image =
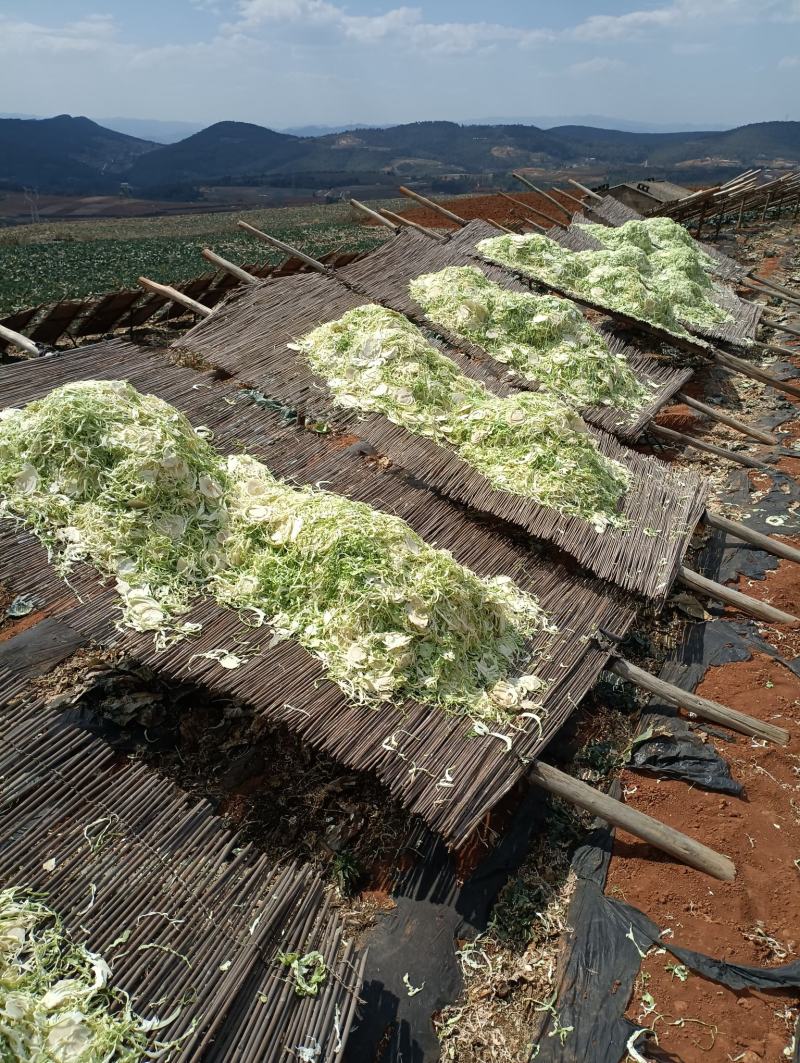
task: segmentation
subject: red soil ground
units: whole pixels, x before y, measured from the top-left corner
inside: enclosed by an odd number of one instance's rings
[[[525,206],[516,205],[498,194],[472,196],[453,199],[441,199],[433,197],[437,203],[466,220],[485,219],[496,221],[509,228],[516,228],[522,224],[526,215],[545,228],[550,228],[553,223],[548,217],[563,224],[567,222],[567,216],[544,197],[536,193],[522,190],[509,193],[513,198],[521,201]],[[418,206],[409,206],[408,210],[399,211],[400,215],[427,227],[450,229],[458,228],[457,224],[448,220],[429,208]],[[563,194],[556,191],[551,194],[571,211],[577,210],[576,204]],[[574,189],[576,198],[580,198],[580,190]],[[543,215],[534,211],[544,211]]]

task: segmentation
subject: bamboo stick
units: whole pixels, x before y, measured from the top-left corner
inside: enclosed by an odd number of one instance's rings
[[[446,239],[442,234],[433,232],[429,229],[410,219],[405,218],[385,208],[381,208],[381,213],[391,221],[402,227],[409,227],[417,231],[431,239],[442,241]]]
[[[206,247],[201,253],[204,258],[224,271],[235,277],[242,282],[248,284],[258,283],[259,279],[252,274],[212,251]]]
[[[334,271],[318,260],[295,248],[291,245],[258,229],[239,219],[237,224],[242,230],[291,256],[298,258],[316,271],[329,275],[333,275]]]
[[[677,576],[677,581],[694,590],[733,606],[745,613],[769,622],[785,623],[793,626],[800,623],[800,618],[794,616],[745,594],[710,579],[682,565]]]
[[[30,355],[35,357],[39,355],[39,349],[36,344],[25,336],[0,324],[0,338],[18,347]]]
[[[528,769],[527,777],[532,783],[572,804],[587,810],[672,856],[681,862],[723,881],[733,881],[736,874],[735,866],[731,860],[680,832],[606,794],[542,761],[535,761]]]
[[[385,227],[391,228],[397,232],[397,226],[377,212],[373,210],[360,201],[352,198],[348,202],[354,209],[375,221]]]
[[[211,316],[212,310],[208,307],[192,299],[173,287],[155,282],[146,277],[140,276],[137,281],[143,288],[168,299],[203,317]]]
[[[527,216],[523,216],[525,223],[535,228],[545,235],[548,231],[546,228],[542,226],[533,219]]]
[[[668,442],[694,448],[726,459],[749,468],[761,469],[772,472],[772,467],[762,461],[692,437],[657,424],[651,424],[648,429],[652,434]]]
[[[794,297],[789,296],[770,289],[766,287],[760,286],[740,280],[735,283],[740,286],[747,288],[756,293],[769,296],[771,298],[780,300],[790,305],[800,306],[800,294]]]
[[[546,212],[540,209],[515,198],[504,192],[499,192],[499,195],[525,210],[543,217],[549,221],[555,226],[562,228],[567,228],[562,221],[554,218]]]
[[[726,413],[704,403],[682,392],[678,392],[675,397],[682,403],[712,419],[724,424],[757,441],[772,445],[777,445],[778,441],[774,435],[751,426]]]
[[[511,175],[519,180],[533,191],[545,198],[566,215],[571,220],[573,212],[548,193],[517,173]]]
[[[770,288],[774,288],[778,292],[782,293],[796,299],[800,299],[800,292],[778,284],[769,278],[762,277],[752,272],[746,274],[754,280],[763,285]]]
[[[437,212],[441,215],[456,223],[461,226],[465,226],[467,224],[466,220],[436,203],[432,200],[425,197],[404,186],[400,186],[399,191],[404,195]]]
[[[773,374],[758,367],[754,367],[748,362],[729,353],[714,349],[711,353],[711,357],[721,365],[740,374],[762,382],[796,397],[800,397],[800,387],[788,382],[781,380]]]
[[[595,200],[602,202],[603,197],[599,195],[590,189],[570,177],[568,181]]]
[[[675,705],[693,713],[697,716],[723,725],[739,733],[758,737],[786,746],[791,734],[786,730],[685,690],[659,678],[620,657],[616,657],[607,665],[610,671],[648,692],[665,699]]]
[[[705,522],[710,526],[729,533],[734,536],[780,558],[800,563],[800,550],[762,533],[750,528],[745,524],[731,520],[721,515],[706,510],[704,517]]]
[[[514,230],[508,228],[497,221],[493,219],[487,218],[487,222],[488,221],[494,226],[502,231],[510,234],[514,234]]]

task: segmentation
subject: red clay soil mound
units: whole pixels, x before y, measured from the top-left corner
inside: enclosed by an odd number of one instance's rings
[[[741,735],[732,743],[711,739],[730,764],[735,778],[745,786],[745,797],[735,798],[692,788],[685,784],[626,772],[622,777],[631,804],[733,858],[738,874],[734,883],[721,883],[673,861],[618,830],[606,892],[638,907],[678,944],[731,962],[767,966],[791,962],[800,956],[800,874],[795,863],[800,854],[800,681],[788,668],[763,654],[748,660],[710,669],[697,693],[788,729],[792,735],[788,748],[759,744]],[[664,1058],[689,1063],[756,1063],[760,1060],[778,1063],[791,1038],[784,1012],[798,1006],[798,992],[733,991],[690,973],[684,982],[674,973],[675,960],[668,954],[650,955],[642,963],[646,984],[638,986],[627,1014],[632,1021],[655,1028]],[[656,1004],[650,1014],[644,1014],[642,991],[650,994]]]
[[[534,192],[515,192],[510,195],[524,203],[525,207],[513,203],[498,194],[481,195],[452,199],[436,199],[437,203],[466,220],[485,219],[496,221],[509,228],[517,227],[523,223],[526,215],[545,228],[550,228],[553,224],[548,217],[562,223],[567,223],[567,216],[544,197]],[[396,213],[426,227],[433,227],[453,230],[458,228],[457,224],[450,221],[431,209],[420,206],[410,207]],[[572,212],[577,209],[576,204],[557,191],[552,194]],[[545,211],[543,215],[533,211]],[[369,220],[368,224],[377,224]]]

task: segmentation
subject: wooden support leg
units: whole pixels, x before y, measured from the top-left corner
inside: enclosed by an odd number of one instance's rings
[[[771,623],[784,623],[794,626],[800,623],[800,618],[794,616],[756,599],[710,579],[684,566],[680,567],[677,580],[684,585],[707,596],[733,606],[742,612]]]
[[[699,717],[718,723],[740,733],[765,739],[781,745],[787,745],[790,737],[787,730],[762,721],[716,702],[699,696],[658,678],[622,658],[615,658],[607,665],[610,671],[648,692],[663,698],[673,704],[693,713]]]
[[[651,424],[648,429],[649,433],[668,442],[682,446],[688,446],[747,467],[773,472],[773,467],[757,459],[718,446],[675,431],[659,425]]]
[[[724,367],[752,379],[758,380],[795,397],[800,397],[800,387],[789,382],[781,380],[773,374],[758,367],[753,366],[748,362],[734,355],[715,349],[710,356]]]
[[[800,550],[755,530],[740,522],[736,522],[717,514],[712,513],[707,510],[704,516],[705,522],[710,526],[726,532],[778,557],[800,563]]]
[[[771,434],[749,425],[714,407],[708,405],[682,392],[678,392],[675,398],[682,403],[712,419],[724,424],[757,441],[775,446],[779,441]]]
[[[532,783],[570,803],[601,817],[614,826],[619,827],[674,857],[679,861],[723,881],[733,881],[737,870],[730,859],[674,829],[649,816],[634,809],[552,766],[541,761],[535,761],[528,769],[527,777]]]

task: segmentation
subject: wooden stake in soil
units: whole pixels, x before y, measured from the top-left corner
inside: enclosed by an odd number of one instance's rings
[[[682,446],[686,446],[721,457],[749,468],[754,468],[774,472],[773,467],[759,460],[698,439],[693,437],[653,423],[648,428],[649,433],[667,442]]]
[[[710,579],[682,565],[677,576],[677,581],[692,589],[712,598],[733,606],[742,612],[771,623],[782,623],[794,626],[800,623],[800,618],[784,612],[770,605]]]
[[[400,186],[399,191],[405,196],[415,200],[421,204],[433,210],[462,227],[466,225],[467,221],[463,218],[425,197],[404,186]]]
[[[781,322],[778,319],[762,314],[761,321],[765,326],[773,330],[783,332],[791,335],[800,337],[800,329],[794,327]]]
[[[567,228],[563,221],[555,218],[551,215],[537,207],[515,198],[503,192],[498,192],[499,195],[513,203],[517,206],[542,217],[549,221],[552,225],[561,228]]]
[[[405,218],[385,208],[381,208],[381,213],[392,222],[401,227],[409,227],[432,239],[440,241],[444,241],[448,238],[442,234],[434,232],[427,228],[410,219]]]
[[[692,712],[699,717],[721,724],[737,732],[765,739],[781,745],[788,744],[790,733],[784,729],[762,721],[716,702],[686,691],[675,685],[664,681],[622,658],[615,658],[607,665],[610,671],[646,691],[663,698],[673,704]]]
[[[574,805],[587,810],[672,856],[681,862],[723,881],[734,881],[737,869],[731,860],[699,842],[651,817],[632,808],[542,761],[535,761],[528,770],[527,777],[534,784]]]
[[[0,324],[0,338],[18,347],[30,355],[35,357],[39,355],[39,350],[35,343],[23,335]]]
[[[571,220],[573,212],[545,191],[526,179],[522,178],[519,174],[513,172],[513,176],[519,180],[533,191],[540,195],[551,203],[565,214]]]
[[[785,392],[796,397],[800,397],[800,387],[791,383],[781,380],[773,374],[758,367],[753,366],[748,362],[736,356],[715,348],[711,353],[712,358],[724,367],[745,376],[765,383],[774,388]]]
[[[213,311],[208,307],[198,302],[171,286],[158,283],[153,281],[148,278],[139,276],[138,282],[143,288],[174,302],[202,317],[209,317]]]
[[[568,178],[568,181],[596,201],[602,202],[603,197],[599,195],[590,189],[571,178]]]
[[[233,276],[243,283],[250,284],[259,283],[259,278],[205,247],[201,253],[205,259],[224,271]]]
[[[370,218],[383,226],[393,229],[396,233],[398,226],[379,213],[373,210],[360,201],[351,198],[348,203],[357,211]]]
[[[258,229],[239,219],[237,226],[249,234],[282,251],[287,255],[298,258],[316,271],[332,276],[334,271],[318,260],[295,248],[291,245]]]
[[[682,392],[677,392],[675,398],[682,403],[712,419],[724,424],[749,437],[760,442],[777,446],[778,440],[771,434],[751,426],[716,408],[708,405]]]
[[[748,527],[744,524],[706,510],[704,521],[710,526],[726,532],[767,552],[784,559],[800,563],[800,550]]]

